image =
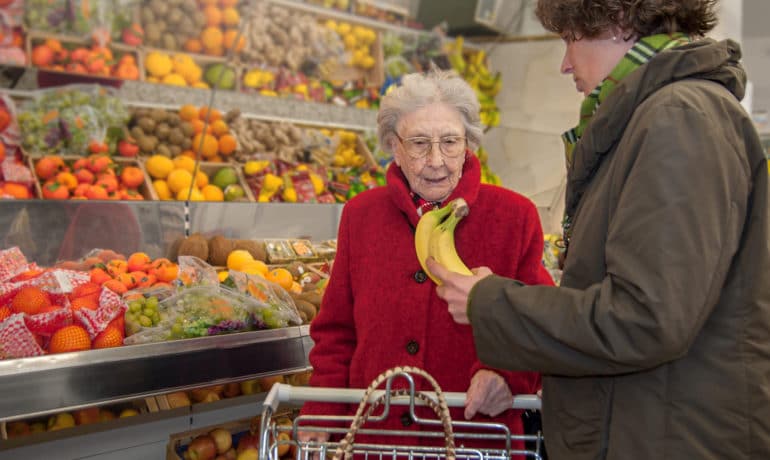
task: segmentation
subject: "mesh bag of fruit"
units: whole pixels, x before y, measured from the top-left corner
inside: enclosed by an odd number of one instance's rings
[[[228,275],[234,289],[259,301],[259,307],[254,313],[259,322],[263,323],[266,328],[277,328],[303,324],[293,298],[286,290],[258,275],[253,275],[231,270]]]

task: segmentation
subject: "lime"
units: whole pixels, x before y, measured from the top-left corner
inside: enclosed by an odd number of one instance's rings
[[[213,184],[220,188],[220,189],[225,190],[229,185],[236,184],[238,181],[237,173],[235,169],[231,167],[223,167],[216,172],[211,182]]]

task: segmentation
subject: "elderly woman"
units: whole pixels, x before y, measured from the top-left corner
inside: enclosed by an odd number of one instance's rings
[[[544,26],[562,36],[567,48],[561,68],[585,95],[578,127],[566,133],[568,186],[566,198],[565,239],[568,246],[561,287],[525,286],[492,268],[478,270],[475,276],[454,276],[430,260],[427,267],[446,283],[438,291],[459,323],[471,323],[479,356],[489,366],[543,372],[543,426],[550,459],[770,459],[770,248],[767,163],[751,120],[739,104],[747,83],[738,43],[700,38],[715,25],[714,0],[539,0],[536,11]]]
[[[342,212],[334,267],[321,308],[309,331],[315,343],[310,353],[313,387],[366,388],[377,375],[394,366],[416,366],[424,369],[436,379],[444,391],[467,392],[466,408],[453,411],[455,419],[495,420],[507,424],[515,435],[522,433],[520,414],[516,411],[502,412],[511,407],[513,395],[538,391],[538,373],[502,371],[479,363],[470,327],[453,323],[445,303],[436,296],[436,286],[421,268],[415,252],[414,231],[422,212],[461,196],[469,203],[470,214],[460,222],[455,233],[458,253],[468,264],[484,265],[531,284],[553,284],[541,263],[543,238],[538,215],[531,201],[507,189],[480,184],[480,165],[472,150],[478,146],[482,135],[477,97],[469,85],[456,75],[437,71],[426,75],[414,74],[404,76],[402,84],[382,99],[378,119],[378,137],[382,148],[395,157],[387,172],[387,185],[362,193],[347,203]],[[344,414],[356,409],[332,404],[305,403],[302,414]],[[384,428],[404,430],[426,429],[413,423],[403,407]],[[323,438],[320,433],[305,434],[304,439]],[[402,441],[410,444],[416,442],[413,438]]]

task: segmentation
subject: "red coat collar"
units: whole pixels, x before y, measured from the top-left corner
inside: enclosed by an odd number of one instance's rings
[[[418,216],[416,206],[412,198],[409,185],[402,171],[393,161],[387,171],[386,175],[388,191],[390,196],[396,207],[402,211],[408,218],[412,226],[416,226],[420,216]],[[481,172],[481,166],[476,156],[471,151],[466,151],[466,155],[463,170],[462,176],[458,184],[451,194],[442,204],[442,205],[458,197],[463,197],[471,207],[476,200],[480,186]]]

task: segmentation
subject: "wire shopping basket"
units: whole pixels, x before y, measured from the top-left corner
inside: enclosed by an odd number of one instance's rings
[[[466,393],[443,392],[433,378],[421,369],[413,367],[397,367],[384,372],[365,390],[356,389],[299,387],[283,384],[274,384],[264,401],[260,427],[259,460],[279,460],[279,452],[291,447],[294,460],[324,459],[328,457],[338,460],[350,460],[354,457],[366,460],[450,460],[459,459],[504,460],[519,458],[541,459],[543,435],[513,435],[505,424],[451,420],[448,407],[463,407]],[[276,412],[280,403],[303,403],[308,401],[359,404],[356,414],[352,416],[317,415],[296,417],[291,424],[276,422],[272,417]],[[433,427],[423,431],[362,428],[366,422],[382,421],[388,417],[392,405],[406,405],[414,423]],[[412,443],[358,443],[354,440],[357,434],[414,439]],[[535,395],[516,395],[511,409],[540,409],[540,398]],[[331,440],[342,437],[339,441],[317,442],[298,442],[298,431],[304,431],[328,433]],[[421,376],[433,385],[434,391],[415,391],[414,375]],[[415,412],[416,406],[429,406],[436,415],[437,419],[420,418]],[[471,440],[483,440],[493,448],[465,448],[464,443]],[[444,440],[444,446],[428,446],[417,443],[424,437]],[[393,381],[398,378],[406,379],[408,389],[393,389]],[[514,440],[528,444],[526,449],[512,448]],[[383,411],[378,415],[372,415],[380,405]],[[385,390],[378,389],[384,382]]]

